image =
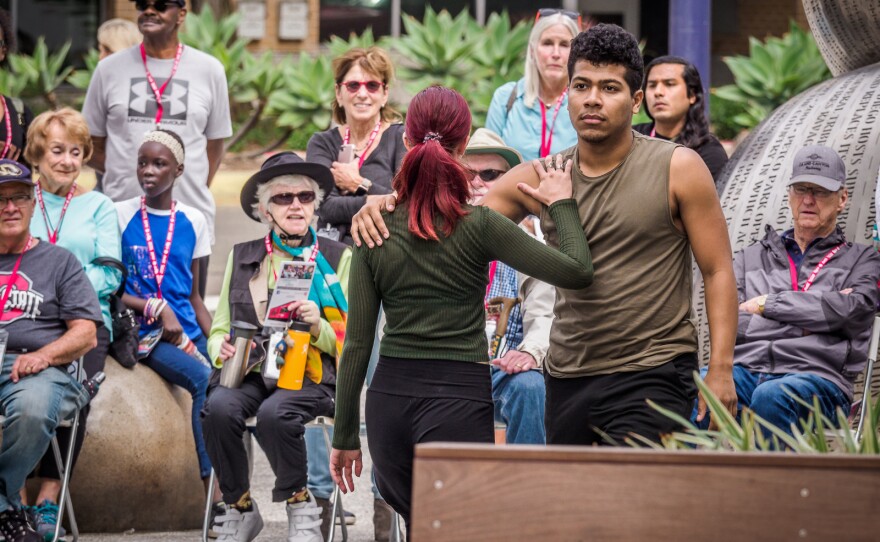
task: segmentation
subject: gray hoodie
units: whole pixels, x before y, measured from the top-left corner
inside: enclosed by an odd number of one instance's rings
[[[797,271],[798,292],[793,290],[789,256],[779,234],[767,225],[765,238],[736,254],[734,266],[740,303],[768,293],[763,316],[740,312],[734,356],[734,362],[754,372],[778,374],[787,373],[810,373],[834,382],[852,401],[854,379],[865,368],[871,324],[878,302],[878,281],[880,277],[880,253],[871,247],[847,242],[841,228],[809,246]],[[819,263],[832,249],[842,244],[841,248],[817,274],[810,289],[804,293],[802,288]],[[844,294],[840,291],[851,287],[852,293]]]

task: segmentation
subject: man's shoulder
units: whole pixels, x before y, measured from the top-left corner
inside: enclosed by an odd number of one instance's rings
[[[48,269],[62,275],[66,275],[72,272],[81,271],[83,266],[77,260],[75,255],[67,249],[57,245],[52,244],[46,241],[41,241],[30,251],[36,257],[30,261],[38,267],[42,269]],[[48,262],[53,262],[49,265],[45,265],[44,260]],[[22,266],[25,266],[25,259],[22,259]]]

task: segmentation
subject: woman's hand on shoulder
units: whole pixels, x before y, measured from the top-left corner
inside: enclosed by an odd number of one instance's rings
[[[516,186],[524,193],[544,205],[548,206],[557,201],[571,198],[573,193],[571,176],[572,160],[563,160],[562,155],[557,155],[535,160],[532,163],[539,178],[539,185],[537,189],[525,183],[520,183]]]
[[[392,194],[368,196],[365,204],[352,218],[352,222],[350,232],[356,245],[361,247],[365,242],[370,249],[377,245],[382,246],[383,240],[389,238],[389,232],[381,215],[383,210],[393,212],[397,202],[397,194],[393,191]]]

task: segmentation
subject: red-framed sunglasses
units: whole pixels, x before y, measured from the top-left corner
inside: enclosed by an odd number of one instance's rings
[[[337,84],[341,87],[345,87],[351,94],[357,93],[363,85],[369,93],[376,93],[386,86],[386,84],[375,80],[370,81],[349,81]]]
[[[573,20],[577,23],[578,29],[583,29],[582,18],[581,14],[573,11],[556,8],[541,8],[536,12],[535,23],[541,18],[558,14],[563,15]]]

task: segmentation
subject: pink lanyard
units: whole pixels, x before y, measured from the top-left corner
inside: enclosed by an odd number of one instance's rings
[[[367,152],[371,147],[381,127],[382,122],[381,117],[376,126],[372,132],[369,138],[366,146],[362,152],[359,159],[358,168],[360,169],[365,161]],[[349,144],[350,138],[350,128],[347,126],[343,140],[343,144]]]
[[[54,230],[50,221],[45,207],[40,184],[38,182],[36,186],[36,195],[44,220],[47,230],[49,233],[49,242],[54,245],[56,244],[61,227],[67,210],[71,200],[74,195],[76,188],[76,182],[73,183],[62,207],[59,219],[58,227]]]
[[[846,243],[842,243],[827,253],[817,265],[808,278],[803,287],[800,291],[808,292],[822,268],[827,264]],[[799,291],[796,266],[791,256],[788,254],[791,282],[793,291]]]
[[[176,202],[172,201],[170,212],[168,229],[162,255],[162,259],[161,264],[157,263],[157,258],[150,226],[148,220],[146,205],[144,196],[141,197],[141,216],[151,265],[157,284],[157,297],[162,299],[161,288],[161,284],[164,278],[169,257],[175,226],[176,217],[175,210]]]
[[[540,157],[545,157],[549,155],[552,143],[553,131],[558,114],[564,99],[567,93],[567,87],[559,97],[555,106],[552,120],[549,126],[549,135],[547,134],[546,107],[544,103],[539,99],[542,115],[542,124],[541,143],[539,151]]]
[[[0,318],[5,312],[5,308],[14,285],[16,283],[18,276],[18,271],[24,255],[29,249],[33,238],[29,235],[25,248],[19,256],[15,263],[12,271],[10,274],[9,279],[6,285],[6,289],[0,301]]]
[[[651,137],[656,137],[656,128],[652,126],[652,128],[649,135]]]
[[[178,69],[184,46],[181,42],[178,45],[171,72],[169,76],[160,88],[158,86],[147,66],[147,57],[144,45],[141,43],[140,51],[146,74],[147,80],[155,97],[157,105],[157,114],[155,120],[157,127],[160,123],[163,115],[164,108],[162,104],[162,96],[167,86],[175,74]]]
[[[3,104],[5,125],[6,131],[6,135],[4,147],[0,159],[8,157],[6,156],[11,146],[12,136],[12,126],[10,116],[10,110],[7,103],[7,99],[4,97],[2,100]]]
[[[272,232],[270,231],[265,238],[264,241],[268,257],[268,263],[269,267],[272,271],[274,280],[277,282],[277,273],[274,268],[272,260],[272,256],[274,249],[271,238]],[[319,242],[316,235],[315,237],[315,243],[308,261],[310,263],[315,262],[319,249]]]
[[[490,265],[489,272],[489,278],[484,299],[488,296],[496,274],[497,265],[497,261],[492,261]],[[488,304],[484,302],[484,304],[488,309]]]

